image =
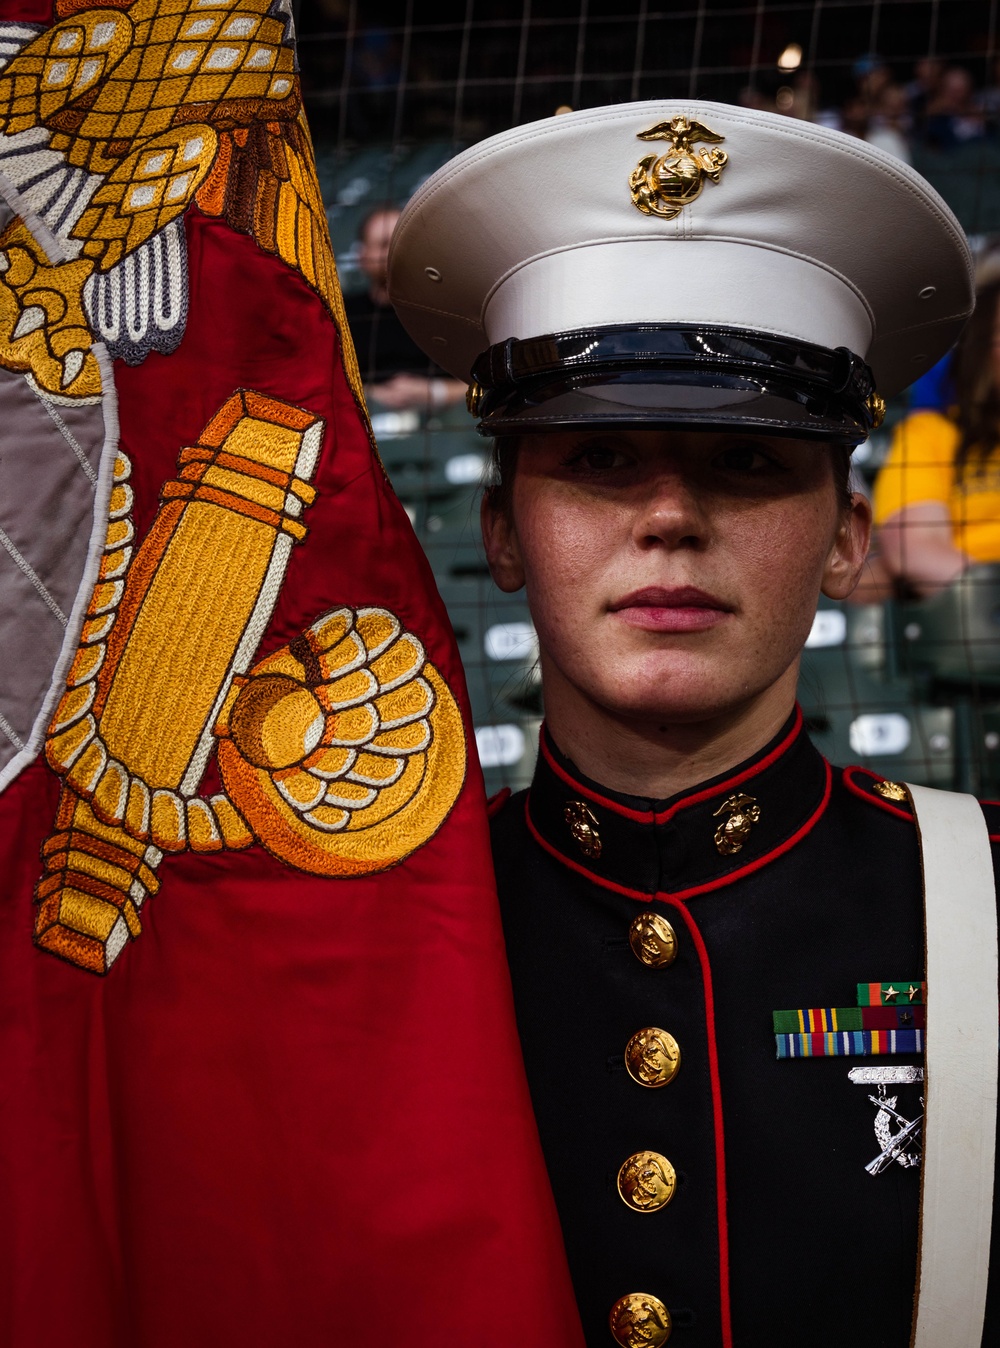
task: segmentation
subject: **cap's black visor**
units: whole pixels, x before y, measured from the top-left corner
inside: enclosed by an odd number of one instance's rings
[[[879,419],[873,377],[865,362],[845,348],[830,349],[764,334],[713,326],[644,324],[568,332],[521,341],[512,339],[489,348],[476,360],[472,373],[481,433],[493,436],[533,431],[592,428],[601,425],[633,429],[678,426],[706,430],[740,429],[855,445],[866,438]]]

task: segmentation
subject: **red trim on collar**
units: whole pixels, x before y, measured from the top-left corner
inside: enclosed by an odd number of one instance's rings
[[[861,773],[878,781],[886,780],[882,775],[859,765],[853,765],[843,769],[842,775],[844,783],[852,793],[869,803],[877,806],[890,813],[911,823],[915,823],[915,817],[912,812],[905,811],[877,794],[870,793],[854,782],[851,774]],[[987,833],[990,843],[1000,843],[1000,833]],[[1000,806],[1000,801],[979,800],[980,807],[987,805]]]
[[[880,796],[864,789],[853,780],[852,774],[864,774],[875,781],[880,782],[886,780],[882,775],[862,766],[854,765],[843,769],[842,776],[844,783],[851,792],[861,799],[911,823],[915,822],[912,812],[902,809]]]
[[[529,807],[530,794],[525,800],[525,821],[529,831],[534,839],[541,847],[558,861],[587,879],[625,896],[648,902],[657,896],[643,891],[636,890],[597,876],[577,862],[565,856],[544,838],[536,828],[531,818]],[[647,822],[651,817],[641,816],[642,822]]]
[[[540,749],[548,765],[559,778],[576,793],[621,816],[640,823],[662,823],[668,821],[681,810],[733,789],[770,766],[787,751],[802,729],[803,719],[801,708],[796,703],[794,722],[788,733],[774,749],[761,760],[722,782],[677,801],[662,812],[638,811],[622,805],[584,786],[567,773],[557,762],[548,747],[544,728],[540,735]]]
[[[788,851],[810,832],[826,809],[830,799],[832,788],[832,772],[829,763],[824,759],[826,777],[824,794],[817,808],[807,821],[791,836],[769,852],[740,868],[715,879],[679,892],[658,891],[652,894],[624,886],[599,875],[561,853],[538,832],[532,821],[529,808],[530,794],[525,800],[525,820],[530,833],[539,845],[561,863],[602,887],[645,902],[656,900],[666,902],[682,901],[719,888],[756,871],[769,862]],[[650,816],[639,815],[640,822],[649,822]]]
[[[716,1039],[713,984],[709,955],[701,934],[687,908],[676,900],[666,900],[668,904],[679,914],[687,929],[697,952],[702,972],[714,1129],[716,1170],[717,1220],[719,1241],[720,1311],[723,1348],[732,1348],[731,1310],[730,1305],[726,1166],[724,1140],[721,1086]]]
[[[637,811],[619,804],[585,787],[574,779],[558,764],[547,745],[544,728],[540,735],[540,749],[548,765],[559,778],[576,793],[624,817],[640,823],[652,823],[654,819],[653,811]]]
[[[696,804],[728,791],[755,776],[770,766],[786,752],[801,731],[803,722],[801,709],[797,704],[795,720],[786,737],[764,758],[741,772],[721,783],[685,798],[655,816],[657,823],[666,822],[680,810]]]

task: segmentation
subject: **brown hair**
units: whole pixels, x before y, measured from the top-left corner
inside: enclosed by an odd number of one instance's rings
[[[491,509],[508,519],[511,519],[513,484],[520,441],[517,435],[508,435],[495,438],[492,442],[488,466],[486,490]],[[851,449],[841,444],[831,444],[826,447],[831,458],[836,495],[841,509],[845,511],[849,509],[852,501],[851,472]]]
[[[956,474],[960,479],[968,469],[981,471],[987,459],[1000,442],[1000,389],[994,373],[994,331],[1000,294],[1000,278],[982,287],[978,292],[975,309],[956,347],[952,363],[955,398],[954,416],[960,430],[960,441],[955,457]]]

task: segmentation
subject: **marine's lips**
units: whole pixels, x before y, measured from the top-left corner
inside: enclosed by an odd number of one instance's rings
[[[716,597],[695,587],[687,586],[667,588],[653,586],[636,590],[609,605],[609,611],[630,626],[653,632],[697,632],[707,630],[726,620],[733,612],[732,607]]]

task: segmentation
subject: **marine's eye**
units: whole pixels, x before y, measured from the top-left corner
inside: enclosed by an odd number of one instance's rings
[[[749,441],[738,441],[725,446],[716,457],[716,464],[726,471],[738,473],[752,473],[765,471],[778,467],[775,458],[759,445]]]
[[[578,471],[600,474],[609,472],[625,466],[628,461],[627,455],[616,446],[600,442],[578,445],[566,459],[566,465]]]

